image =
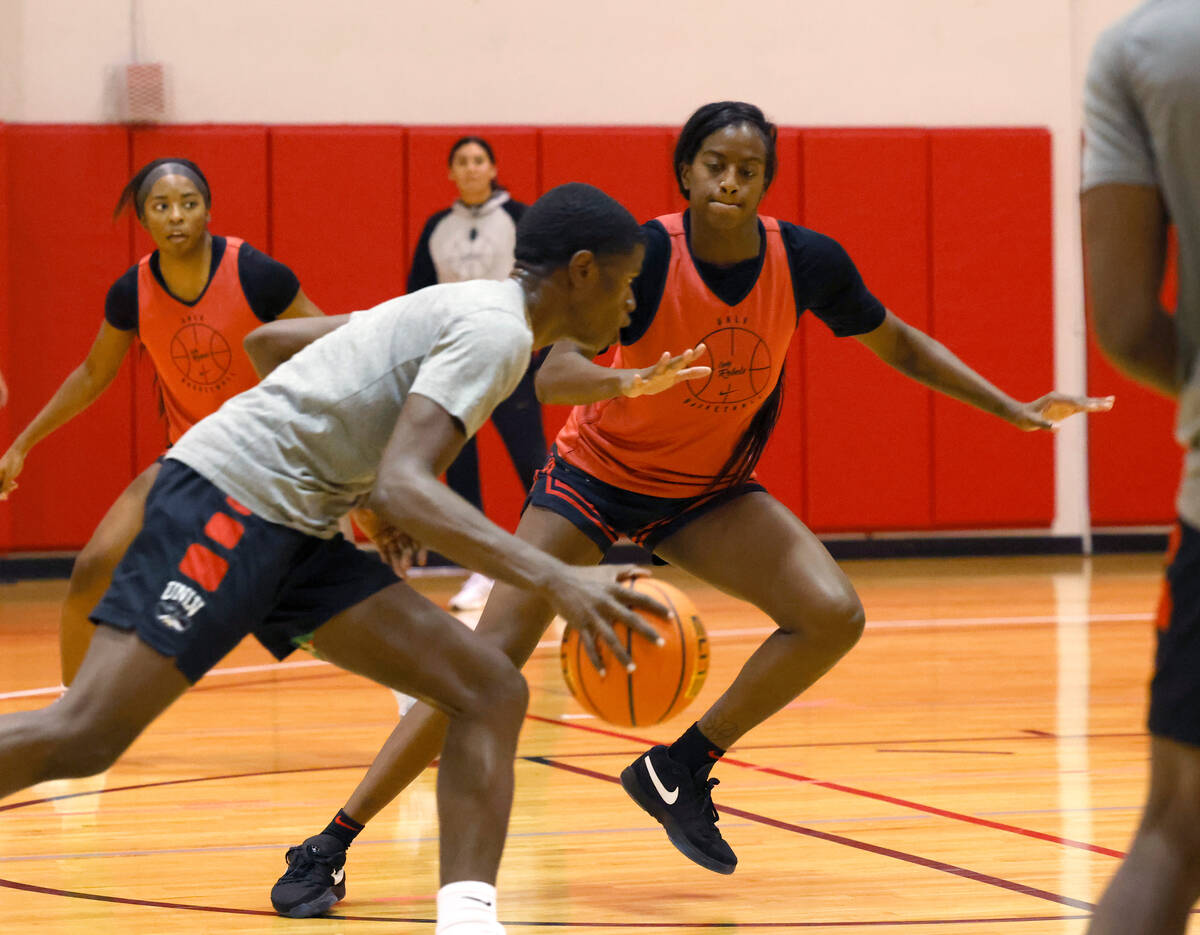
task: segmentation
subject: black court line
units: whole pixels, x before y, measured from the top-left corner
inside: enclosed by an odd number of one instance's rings
[[[667,929],[678,928],[701,929],[784,929],[929,926],[1065,921],[1086,919],[1088,914],[1052,916],[973,917],[949,919],[891,919],[850,921],[696,922],[583,922],[504,920],[503,925],[517,927]],[[0,888],[45,895],[151,908],[277,918],[273,911],[128,898],[48,887],[0,878]],[[127,785],[34,799],[0,806],[0,811],[32,806],[84,796],[211,781],[350,769],[365,769],[364,765],[346,765],[275,770],[197,777]],[[724,808],[725,812],[787,830],[901,859],[982,882],[991,882],[997,879],[917,856],[790,824],[736,809]],[[393,924],[436,924],[434,919],[412,917],[330,914],[321,918],[340,921],[379,922]],[[544,757],[527,756],[520,759],[616,783],[617,778],[568,764],[556,762]],[[1066,898],[1006,881],[999,881],[1006,888],[1025,894],[1062,901]],[[1078,903],[1074,908],[1091,908],[1090,904]]]
[[[1094,910],[1094,904],[929,858],[786,822],[746,810],[723,805],[721,812],[782,830],[788,831],[946,873],[1073,908],[1087,910]],[[614,783],[620,783],[616,777],[574,765],[555,761],[544,757],[527,757],[533,762],[592,778]]]

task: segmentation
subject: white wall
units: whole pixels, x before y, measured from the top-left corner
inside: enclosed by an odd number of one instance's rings
[[[210,0],[0,0],[0,118],[29,122],[99,122],[117,113],[111,77],[117,65],[129,61],[134,38],[144,60],[166,64],[170,120],[182,122],[679,124],[701,101],[726,98],[754,100],[777,122],[794,125],[1046,125],[1054,135],[1056,377],[1059,389],[1081,391],[1085,380],[1077,201],[1081,86],[1088,52],[1099,30],[1137,4],[1133,0],[762,0],[752,5],[713,0],[336,0]],[[1077,533],[1086,528],[1086,425],[1080,420],[1059,431],[1056,532]]]

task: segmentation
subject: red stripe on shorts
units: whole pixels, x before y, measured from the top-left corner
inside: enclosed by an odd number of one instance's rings
[[[547,477],[546,492],[575,506],[597,525],[610,541],[615,542],[620,534],[604,523],[596,509],[571,488],[551,477]]]
[[[204,529],[205,535],[215,542],[230,550],[234,549],[244,532],[244,525],[226,514],[217,512],[213,515]]]
[[[1169,581],[1164,577],[1162,582],[1156,616],[1156,626],[1159,631],[1165,631],[1169,628],[1173,610],[1173,600]],[[1182,529],[1177,522],[1171,530],[1165,562],[1168,567],[1174,560],[1181,545]]]
[[[251,515],[252,511],[229,495],[226,499],[227,504],[236,512],[243,515]]]
[[[228,562],[202,544],[193,543],[188,549],[179,565],[179,571],[200,585],[204,590],[212,592],[217,589],[228,570]]]

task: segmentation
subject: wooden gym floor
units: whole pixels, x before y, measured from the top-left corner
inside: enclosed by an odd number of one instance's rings
[[[963,935],[1053,935],[1082,932],[1088,911],[1126,846],[1142,801],[1148,755],[1143,722],[1161,558],[1141,555],[1095,558],[908,560],[844,563],[867,607],[869,627],[860,645],[812,691],[746,737],[716,770],[722,830],[741,860],[733,877],[717,876],[687,862],[614,782],[620,770],[651,742],[671,741],[720,691],[770,627],[758,612],[668,570],[664,575],[691,593],[710,631],[712,670],[696,706],[670,724],[644,729],[616,729],[584,716],[562,686],[555,642],[549,639],[525,670],[534,692],[516,766],[517,794],[500,882],[500,914],[510,933],[698,933],[724,930]],[[168,713],[104,777],[44,784],[0,802],[0,919],[7,932],[68,933],[433,933],[437,840],[432,771],[364,831],[349,853],[347,896],[331,919],[298,921],[274,917],[266,897],[288,846],[321,829],[343,802],[393,724],[395,706],[388,691],[299,654],[276,666],[257,645],[245,644]],[[46,704],[57,681],[56,620],[65,582],[0,584],[0,714]],[[443,603],[461,579],[430,576],[417,585]]]

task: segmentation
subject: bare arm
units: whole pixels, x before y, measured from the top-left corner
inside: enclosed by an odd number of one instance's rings
[[[704,344],[673,357],[666,350],[655,365],[642,369],[608,367],[596,364],[581,350],[570,342],[558,342],[552,349],[536,375],[535,387],[539,401],[546,404],[580,405],[620,396],[634,397],[659,393],[684,381],[708,376],[712,369],[706,366],[690,366],[706,352]]]
[[[335,316],[307,317],[282,317],[250,332],[243,341],[243,346],[259,377],[263,378],[304,347],[345,324],[350,318],[349,314]]]
[[[635,605],[662,612],[653,602],[643,602],[640,595],[619,586],[618,581],[635,573],[630,568],[582,568],[570,566],[511,535],[493,523],[438,479],[461,449],[466,437],[458,424],[440,405],[417,393],[408,397],[384,453],[369,508],[387,523],[464,566],[537,593],[582,634],[586,641],[603,638],[625,665],[629,659],[609,623],[619,619],[653,640],[655,631],[626,606]]]
[[[1152,186],[1107,184],[1093,188],[1081,195],[1085,277],[1091,308],[1091,323],[1099,345],[1112,362],[1128,376],[1174,399],[1179,393],[1178,346],[1174,323],[1158,301],[1165,268],[1167,219],[1159,191]]]
[[[1054,422],[1078,412],[1107,410],[1113,404],[1111,399],[1087,399],[1052,393],[1030,403],[1021,403],[988,381],[932,337],[905,323],[889,310],[883,323],[873,331],[857,337],[861,342],[881,359],[902,373],[944,394],[995,415],[1024,430],[1052,428]]]
[[[5,497],[16,486],[15,481],[22,469],[25,458],[35,445],[85,409],[100,396],[116,376],[134,337],[135,332],[116,329],[105,320],[86,358],[66,378],[49,401],[17,437],[0,460],[0,498]]]

